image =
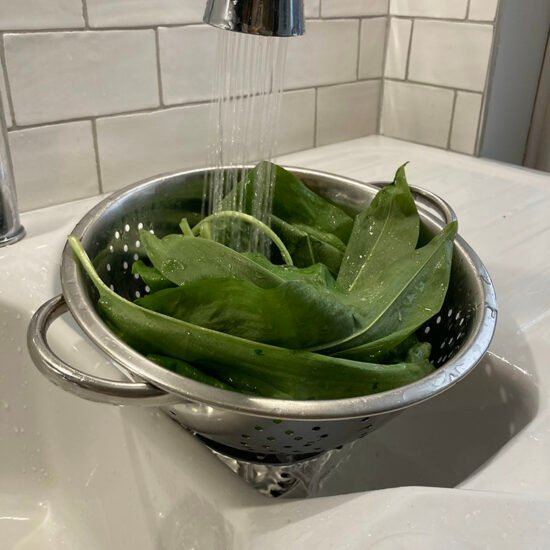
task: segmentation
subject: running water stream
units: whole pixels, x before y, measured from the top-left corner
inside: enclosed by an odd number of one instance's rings
[[[213,169],[205,182],[203,214],[210,215],[229,210],[241,212],[245,209],[244,187],[238,184],[247,180],[249,170],[246,166],[265,160],[272,160],[276,153],[287,45],[288,38],[269,37],[222,31],[218,33],[216,72],[213,88],[213,100],[210,113],[210,145],[208,153],[209,166]],[[349,454],[347,449],[331,451],[309,460],[288,464],[286,456],[281,466],[245,462],[214,452],[218,457],[236,473],[265,495],[316,496],[328,476]],[[260,252],[269,257],[269,243],[254,225],[245,225],[235,217],[220,217],[210,225],[211,237],[239,251]],[[263,223],[269,225],[272,206],[274,177],[270,165],[266,164],[257,172],[253,195],[247,211]]]
[[[272,159],[276,153],[278,127],[282,96],[287,45],[287,39],[283,38],[258,36],[222,31],[217,33],[217,55],[212,104],[210,115],[210,145],[208,153],[209,166],[214,168],[207,181],[204,205],[205,213],[212,214],[225,210],[243,211],[244,205],[243,186],[236,185],[246,180],[248,173],[247,164]],[[225,220],[212,225],[213,237],[237,250],[268,253],[268,245],[254,226],[244,226],[238,219]],[[269,226],[274,175],[268,165],[258,173],[250,213],[256,218]],[[230,200],[222,203],[222,199],[229,194]]]

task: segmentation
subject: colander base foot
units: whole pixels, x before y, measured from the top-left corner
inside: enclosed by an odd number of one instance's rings
[[[264,495],[271,497],[304,498],[317,496],[327,478],[348,455],[354,444],[348,445],[320,453],[300,456],[281,456],[276,460],[277,455],[272,455],[270,463],[267,456],[260,456],[260,462],[254,453],[243,453],[238,450],[229,448],[195,434],[195,436],[215,454],[217,458],[248,484]]]

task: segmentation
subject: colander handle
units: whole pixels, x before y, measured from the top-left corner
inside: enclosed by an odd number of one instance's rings
[[[445,222],[447,224],[457,220],[457,215],[451,206],[443,199],[437,195],[427,190],[414,186],[410,185],[411,192],[416,202],[429,211],[435,211]],[[381,188],[387,185],[387,183],[372,182],[372,184]]]
[[[56,385],[69,392],[91,401],[120,405],[128,404],[146,406],[161,406],[177,401],[177,398],[152,385],[144,382],[118,381],[101,378],[83,372],[69,365],[54,353],[47,340],[47,332],[51,324],[61,315],[66,313],[68,309],[63,295],[58,295],[42,305],[33,316],[29,325],[27,336],[27,341],[30,354],[33,361],[40,372]]]

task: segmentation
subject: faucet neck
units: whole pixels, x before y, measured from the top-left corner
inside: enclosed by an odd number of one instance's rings
[[[4,115],[2,107],[2,99],[0,95],[0,247],[13,243],[24,237],[25,232],[19,221],[16,194],[7,132]]]

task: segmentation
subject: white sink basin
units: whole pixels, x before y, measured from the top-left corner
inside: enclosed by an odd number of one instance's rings
[[[491,353],[472,375],[445,394],[412,408],[359,443],[321,489],[319,499],[266,499],[244,483],[200,443],[165,416],[153,410],[95,404],[67,394],[44,379],[33,366],[26,350],[26,329],[31,315],[41,303],[59,292],[58,267],[63,242],[77,220],[99,199],[91,199],[23,215],[29,237],[0,253],[0,547],[9,550],[64,549],[234,549],[371,548],[376,549],[547,548],[550,537],[550,418],[547,398],[550,381],[546,366],[550,350],[550,224],[544,217],[550,205],[550,177],[383,138],[368,138],[287,157],[288,163],[335,172],[365,180],[387,179],[400,162],[411,159],[411,181],[443,195],[457,210],[463,235],[479,253],[495,280],[500,306],[499,324]],[[74,365],[112,379],[117,371],[89,345],[67,315],[53,325],[50,339],[58,353]]]

